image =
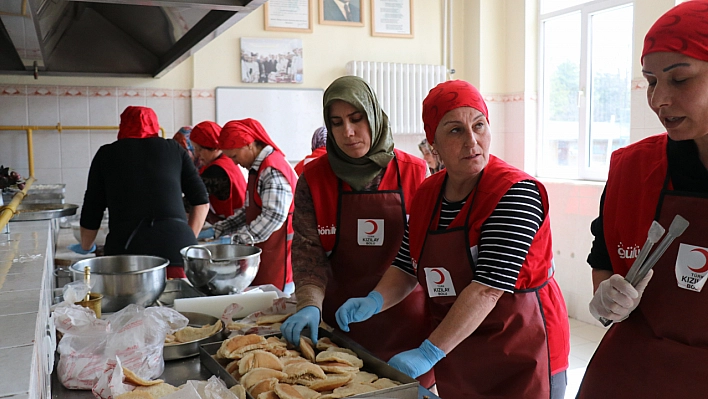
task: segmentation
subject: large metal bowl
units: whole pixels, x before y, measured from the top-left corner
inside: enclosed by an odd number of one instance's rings
[[[222,295],[239,292],[249,286],[256,276],[259,268],[261,249],[254,246],[231,244],[207,244],[203,245],[195,245],[183,248],[180,252],[184,260],[185,273],[190,282],[197,288],[203,292],[214,295]]]
[[[83,279],[84,269],[90,266],[90,275],[92,286],[92,292],[103,294],[102,307],[102,313],[115,312],[130,304],[136,304],[146,306],[153,304],[166,287],[166,267],[170,264],[168,260],[160,257],[143,255],[116,255],[92,258],[79,261],[70,267],[72,275],[74,281]]]

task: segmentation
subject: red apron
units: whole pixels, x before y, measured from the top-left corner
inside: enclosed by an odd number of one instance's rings
[[[375,287],[389,267],[400,249],[406,223],[406,211],[397,158],[389,164],[388,173],[394,173],[398,182],[396,190],[389,190],[358,192],[344,190],[342,181],[338,180],[339,200],[337,210],[336,242],[329,256],[331,266],[323,306],[323,320],[332,326],[337,326],[335,313],[344,302],[350,298],[365,297]],[[362,322],[350,324],[350,333],[341,332],[357,342],[378,357],[386,361],[398,353],[416,348],[427,338],[431,331],[423,289],[419,285],[401,303]],[[382,238],[384,245],[360,245],[361,235],[373,231],[374,227],[384,230]],[[418,378],[422,386],[429,387],[435,382],[433,373],[429,372]],[[384,221],[382,225],[365,221],[378,220]]]
[[[283,290],[286,284],[292,282],[291,249],[293,233],[292,226],[292,217],[294,206],[294,201],[290,206],[287,218],[281,227],[273,233],[266,241],[255,245],[262,249],[259,270],[251,285],[258,285],[271,284]],[[297,178],[294,172],[281,153],[274,151],[263,160],[258,171],[249,170],[248,189],[248,202],[245,210],[246,224],[249,224],[261,214],[262,206],[262,201],[257,191],[257,182],[262,171],[269,167],[273,167],[283,173],[294,191]]]
[[[540,290],[547,289],[548,283],[543,286],[527,290],[517,290],[513,295],[504,292],[494,308],[478,328],[434,367],[440,397],[447,399],[480,398],[550,398],[550,379],[549,350],[546,340],[546,332],[539,294]],[[467,225],[460,228],[428,232],[418,266],[418,277],[421,287],[427,287],[425,268],[435,268],[444,267],[450,274],[455,290],[458,295],[472,282],[475,265],[468,251],[450,251],[450,248],[469,248]],[[429,307],[436,326],[444,319],[457,297],[429,297]]]
[[[514,293],[503,293],[494,308],[477,329],[434,367],[439,395],[446,399],[469,398],[550,398],[550,377],[568,368],[569,332],[567,313],[561,292],[553,276],[553,266],[548,199],[544,186],[537,182],[546,216],[530,247],[516,282]],[[478,247],[482,226],[511,186],[521,180],[536,180],[523,172],[491,155],[478,184],[460,212],[447,229],[438,231],[437,227],[446,174],[437,174],[428,178],[419,189],[413,202],[409,224],[410,249],[420,285],[425,288],[431,313],[436,326],[444,319],[457,297],[473,281],[476,265],[471,250]],[[433,295],[429,291],[426,273],[438,279],[432,283]],[[434,296],[448,289],[454,289],[454,294],[449,296]]]
[[[667,229],[675,215],[679,214],[691,223],[686,231],[672,243],[654,267],[654,275],[644,292],[639,305],[626,320],[614,324],[604,337],[589,364],[577,398],[708,398],[708,327],[708,320],[701,311],[708,309],[708,292],[698,292],[678,287],[676,271],[679,251],[681,244],[702,247],[703,257],[708,256],[708,235],[708,219],[705,214],[708,209],[708,195],[683,192],[671,191],[667,173],[656,211],[658,222]]]
[[[243,207],[246,188],[246,182],[238,166],[229,158],[222,154],[208,165],[201,168],[199,172],[202,174],[205,170],[214,165],[223,169],[227,175],[230,181],[230,194],[228,198],[224,200],[220,200],[215,196],[209,193],[209,201],[216,215],[223,217],[233,216],[235,209],[239,209]]]

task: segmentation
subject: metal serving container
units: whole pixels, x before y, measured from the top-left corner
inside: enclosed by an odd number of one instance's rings
[[[154,303],[166,287],[166,267],[170,264],[168,260],[160,257],[143,255],[115,255],[84,259],[73,264],[70,268],[74,282],[83,279],[84,269],[90,267],[92,286],[91,291],[103,294],[102,309],[103,313],[115,312],[130,304],[137,304],[146,307]]]
[[[17,214],[10,220],[11,222],[22,221],[44,220],[53,219],[76,214],[79,205],[71,204],[53,204],[49,203],[41,204],[25,204],[24,202],[17,207]]]
[[[224,295],[239,292],[248,287],[255,278],[259,268],[261,249],[254,246],[235,244],[207,244],[203,245],[194,245],[183,248],[180,252],[184,260],[185,272],[190,282],[197,288],[206,293],[214,295]]]
[[[226,327],[222,325],[222,329],[208,337],[195,341],[184,343],[165,345],[163,349],[163,356],[165,361],[180,359],[198,355],[200,345],[213,342],[219,342],[224,340],[228,334]],[[215,317],[201,313],[191,312],[179,312],[189,319],[188,326],[194,327],[198,328],[208,324],[214,324],[220,320]]]
[[[418,381],[393,368],[383,361],[377,358],[361,346],[350,339],[339,334],[330,332],[320,327],[318,336],[329,338],[339,346],[353,350],[364,363],[362,370],[377,374],[381,378],[388,378],[402,383],[398,386],[351,396],[353,398],[375,398],[398,399],[418,399],[420,390]],[[237,383],[236,379],[226,371],[225,366],[213,357],[220,347],[221,341],[200,346],[200,361],[210,372],[219,377],[230,387]],[[254,399],[251,395],[247,393],[248,399]],[[430,398],[436,397],[432,395],[426,395]],[[279,333],[273,336],[280,336]]]

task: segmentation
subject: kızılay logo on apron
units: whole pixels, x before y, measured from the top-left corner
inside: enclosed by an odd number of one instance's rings
[[[382,246],[384,241],[384,219],[358,219],[357,238],[359,246]]]
[[[676,261],[675,271],[678,287],[698,292],[701,291],[706,281],[706,276],[708,273],[708,249],[681,243],[679,249]]]
[[[432,268],[424,268],[428,293],[430,297],[451,296],[456,296],[456,294],[452,280],[449,271],[442,267],[436,267]]]

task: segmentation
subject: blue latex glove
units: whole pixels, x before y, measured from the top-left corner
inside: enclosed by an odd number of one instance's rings
[[[201,230],[197,237],[197,239],[202,240],[215,237],[214,236],[215,232],[213,227],[210,228]]]
[[[338,324],[341,329],[346,332],[350,332],[349,324],[364,321],[368,319],[379,312],[383,305],[383,297],[378,291],[371,291],[365,298],[351,298],[344,303],[336,312],[335,316]]]
[[[91,253],[93,253],[96,249],[96,244],[94,243],[90,249],[86,250],[82,249],[81,244],[76,243],[78,244],[73,244],[66,247],[70,250],[79,254],[85,255]]]
[[[413,378],[415,378],[427,372],[439,361],[445,357],[445,353],[434,345],[427,338],[418,348],[400,353],[389,360],[389,365],[406,374]]]
[[[311,333],[310,337],[315,344],[318,339],[318,329],[320,321],[320,310],[314,306],[308,306],[303,308],[288,318],[280,327],[281,332],[286,339],[297,347],[298,347],[301,333],[305,327],[309,327]]]

